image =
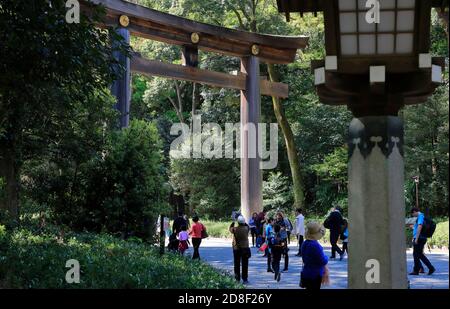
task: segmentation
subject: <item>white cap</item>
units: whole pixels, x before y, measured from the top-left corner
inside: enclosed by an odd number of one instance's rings
[[[240,224],[244,224],[245,222],[245,218],[241,215],[237,218],[237,222]]]

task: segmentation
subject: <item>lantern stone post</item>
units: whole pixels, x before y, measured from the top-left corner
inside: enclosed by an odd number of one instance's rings
[[[348,288],[407,288],[406,249],[406,243],[404,227],[405,210],[404,193],[403,130],[403,122],[396,116],[368,116],[355,118],[351,121],[349,129],[348,194],[349,246],[348,281]]]

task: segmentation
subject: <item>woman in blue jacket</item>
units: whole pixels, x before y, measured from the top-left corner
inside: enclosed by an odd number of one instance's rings
[[[320,224],[314,221],[309,223],[306,225],[305,240],[302,245],[302,251],[303,268],[301,274],[301,287],[308,289],[320,289],[322,283],[328,283],[328,267],[327,269],[328,258],[324,253],[322,246],[318,242],[325,234],[325,228]]]

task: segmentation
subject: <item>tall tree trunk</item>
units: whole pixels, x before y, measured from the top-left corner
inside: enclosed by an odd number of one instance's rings
[[[284,113],[280,98],[276,97],[272,97],[273,107],[276,118],[279,125],[284,136],[292,178],[293,184],[294,194],[295,208],[301,207],[302,209],[304,206],[304,188],[303,181],[301,175],[300,161],[297,154],[294,137],[292,130],[288,121]],[[277,82],[279,81],[277,73],[275,68],[273,64],[267,64],[268,67],[269,77],[272,82]]]
[[[192,119],[194,118],[196,111],[200,104],[200,84],[194,83],[193,84],[192,99],[191,118]]]
[[[436,151],[437,139],[436,135],[433,135],[431,140],[432,150],[431,162],[432,180],[432,188],[431,186],[432,194],[432,198],[431,205],[434,205],[438,207],[431,207],[439,210],[441,205],[438,184],[439,180],[438,175],[438,165],[436,155]],[[428,208],[427,206],[427,209],[429,212]]]
[[[0,218],[4,218],[4,223],[16,225],[18,223],[19,203],[19,185],[17,169],[13,149],[10,144],[5,142],[0,139],[0,177],[2,180],[3,185],[0,191]]]

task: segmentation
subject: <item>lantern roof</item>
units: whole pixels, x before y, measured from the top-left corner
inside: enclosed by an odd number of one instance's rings
[[[430,56],[431,7],[448,7],[448,0],[378,0],[378,2],[359,0],[277,0],[278,10],[286,15],[288,21],[291,13],[311,13],[323,12],[324,17],[326,54],[324,59],[312,61],[311,66],[314,72],[316,89],[321,103],[333,105],[347,105],[355,116],[380,115],[396,115],[404,105],[421,103],[425,101],[442,81],[442,71],[445,65],[444,58]]]
[[[332,0],[277,0],[278,11],[281,13],[287,13],[285,14],[293,13],[297,12],[301,14],[306,13],[315,13],[323,11],[324,3],[327,1],[334,1]],[[449,7],[449,0],[431,0],[432,7]]]

